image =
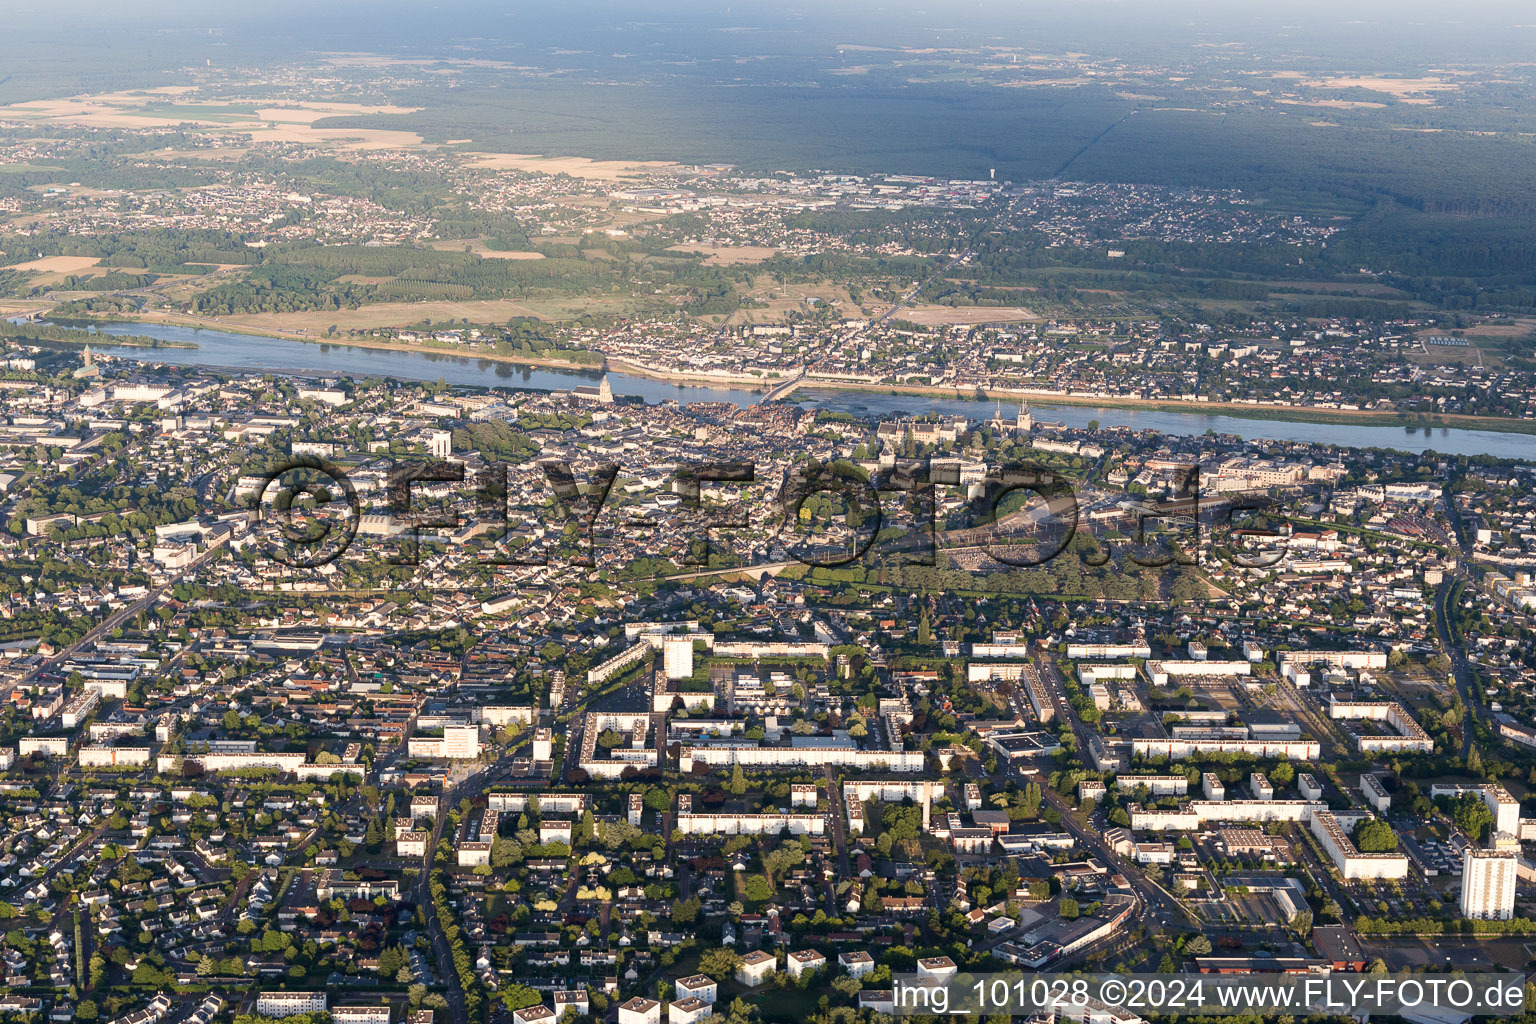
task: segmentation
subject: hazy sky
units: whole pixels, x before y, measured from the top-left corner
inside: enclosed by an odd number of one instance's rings
[[[756,55],[825,55],[838,42],[899,46],[1027,46],[1053,52],[1068,48],[1131,59],[1161,59],[1184,48],[1220,43],[1329,56],[1457,62],[1526,59],[1536,50],[1536,10],[1528,0],[1476,0],[1453,4],[1416,0],[1081,0],[1066,4],[1028,0],[878,0],[861,2],[758,0],[706,3],[691,0],[564,0],[549,2],[454,0],[423,3],[376,0],[266,0],[259,4],[209,3],[204,0],[85,0],[78,18],[62,19],[48,5],[28,5],[9,12],[0,54],[50,44],[104,48],[157,47],[166,53],[196,43],[298,55],[316,49],[407,50],[447,54],[454,47],[570,48],[662,58]]]

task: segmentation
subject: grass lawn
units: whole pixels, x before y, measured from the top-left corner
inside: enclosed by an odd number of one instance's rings
[[[801,989],[797,987],[779,988],[768,986],[753,990],[731,992],[729,999],[739,994],[747,1003],[758,1006],[769,1019],[807,1020],[817,1011],[820,997],[830,991],[825,985],[813,983],[808,989]],[[722,986],[722,1001],[728,1002],[726,987]]]

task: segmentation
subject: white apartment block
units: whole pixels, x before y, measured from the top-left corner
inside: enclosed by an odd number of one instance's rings
[[[1469,848],[1464,852],[1461,901],[1462,917],[1483,920],[1509,920],[1514,916],[1514,912],[1518,866],[1518,852],[1512,851]]]
[[[26,757],[36,753],[41,753],[49,757],[63,757],[67,755],[69,747],[69,739],[65,737],[46,737],[26,736],[18,739],[18,751],[20,756]]]
[[[536,762],[545,762],[553,760],[553,730],[547,727],[535,730],[531,745],[531,757]]]
[[[596,686],[612,676],[642,661],[654,649],[650,643],[642,640],[601,663],[588,671],[588,686]]]
[[[676,681],[691,678],[694,670],[694,642],[691,636],[666,637],[662,643],[664,668],[667,679]]]
[[[743,642],[715,643],[714,652],[717,657],[745,660],[753,660],[804,657],[818,657],[824,660],[829,657],[830,647],[827,643],[809,642]]]
[[[471,760],[478,758],[480,751],[479,725],[465,723],[444,725],[442,737],[428,736],[411,736],[407,742],[407,753],[409,757],[418,758]]]
[[[657,1001],[635,996],[618,1007],[618,1024],[661,1024],[661,1004]]]
[[[480,755],[480,743],[479,726],[472,724],[450,725],[444,727],[443,744],[444,758],[471,760]]]
[[[675,828],[687,835],[778,835],[787,828],[794,835],[822,835],[826,833],[826,815],[801,813],[692,813],[690,794],[678,794]]]
[[[126,699],[127,693],[128,680],[120,678],[88,678],[83,682],[83,692],[93,692],[105,699]]]
[[[530,805],[530,796],[536,801],[541,815],[555,814],[574,817],[582,814],[588,808],[588,798],[585,794],[549,792],[530,794],[526,792],[493,792],[487,795],[487,809],[502,813],[524,813]]]
[[[1191,801],[1176,809],[1149,809],[1133,803],[1129,808],[1132,829],[1152,831],[1167,830],[1194,830],[1210,822],[1230,822],[1305,821],[1313,811],[1326,811],[1326,805],[1303,800],[1232,800],[1228,801]]]
[[[1192,660],[1167,660],[1146,662],[1145,669],[1148,679],[1154,686],[1166,687],[1171,679],[1188,676],[1246,676],[1251,674],[1252,666],[1249,661],[1209,661]]]
[[[693,996],[671,1002],[668,1006],[668,1024],[693,1024],[714,1017],[713,1005]]]
[[[802,767],[845,766],[861,770],[883,770],[903,772],[920,772],[926,764],[923,751],[896,751],[817,747],[754,747],[719,746],[715,747],[683,747],[679,756],[679,770],[685,774],[692,771],[696,762],[715,767],[729,767],[738,763],[746,767]]]
[[[93,767],[143,766],[150,764],[151,750],[147,747],[84,746],[79,750],[79,763],[82,768]]]
[[[1188,778],[1182,775],[1122,775],[1117,777],[1117,786],[1123,791],[1133,791],[1144,785],[1153,797],[1182,796],[1188,794]]]
[[[1050,723],[1056,715],[1056,703],[1035,666],[1024,662],[1002,663],[988,663],[972,662],[967,667],[967,676],[970,683],[984,680],[1022,682],[1022,691],[1028,700],[1035,715],[1043,723]],[[1115,669],[1119,666],[1079,666],[1079,674],[1086,681],[1091,681],[1096,670],[1103,669]]]
[[[847,817],[849,834],[861,834],[863,827],[863,804],[868,801],[897,802],[910,799],[922,808],[922,828],[925,833],[930,828],[932,803],[935,795],[943,795],[942,783],[930,780],[886,779],[857,779],[844,781],[843,796]]]
[[[457,861],[460,866],[473,867],[491,864],[492,844],[496,836],[499,822],[499,812],[488,808],[483,814],[473,833],[475,839],[461,842],[457,852]]]
[[[300,401],[308,400],[323,403],[335,407],[345,404],[347,400],[346,393],[338,389],[312,388],[300,388],[296,395]]]
[[[712,1004],[717,1000],[718,986],[714,980],[701,974],[677,979],[674,983],[675,995],[677,999],[685,999],[691,996],[697,998],[706,1003]]]
[[[1520,803],[1501,785],[1495,783],[1475,785],[1439,784],[1432,785],[1430,795],[1432,799],[1444,796],[1458,797],[1464,794],[1471,793],[1478,795],[1493,814],[1493,829],[1495,833],[1506,833],[1516,836],[1520,835]]]
[[[379,1005],[354,1005],[333,1007],[331,1013],[334,1024],[389,1024],[391,1009],[386,1003]]]
[[[302,778],[326,778],[350,766],[307,762],[305,753],[255,751],[243,753],[230,753],[210,752],[181,756],[162,754],[156,755],[156,769],[163,774],[180,772],[185,763],[200,765],[205,772],[238,771],[253,768],[274,768],[280,771],[293,773]]]
[[[1367,879],[1376,880],[1405,878],[1408,873],[1408,859],[1400,853],[1364,853],[1358,850],[1334,814],[1323,809],[1310,814],[1309,828],[1346,880]]]
[[[256,1011],[259,1015],[273,1017],[286,1017],[304,1013],[323,1012],[327,1011],[327,993],[323,991],[264,991],[257,996]]]
[[[1192,801],[1175,810],[1147,809],[1133,803],[1129,808],[1132,829],[1151,831],[1173,830],[1193,831],[1210,822],[1243,822],[1294,821],[1306,824],[1346,879],[1393,879],[1407,877],[1409,860],[1401,853],[1364,853],[1358,850],[1338,819],[1323,803],[1305,800],[1234,800],[1230,801]]]
[[[537,712],[532,705],[489,705],[481,709],[481,721],[488,725],[497,727],[530,725],[536,720]]]
[[[1135,644],[1069,644],[1066,651],[1068,660],[1121,660],[1135,658],[1146,659],[1151,657],[1151,648],[1142,642]]]
[[[942,982],[958,973],[958,967],[950,957],[946,956],[934,957],[919,959],[917,963],[917,974],[920,982],[925,982],[929,983]]]
[[[1344,670],[1383,669],[1387,668],[1387,656],[1385,652],[1365,651],[1292,650],[1280,652],[1276,657],[1281,666],[1288,664],[1305,666],[1322,665],[1330,668]]]
[[[864,951],[846,951],[839,953],[838,958],[839,965],[852,977],[860,978],[874,971],[876,965],[871,954]]]
[[[1143,757],[1161,757],[1174,760],[1212,753],[1235,753],[1258,757],[1284,758],[1297,761],[1316,761],[1320,755],[1320,744],[1314,740],[1296,740],[1247,738],[1212,735],[1186,734],[1171,738],[1132,738],[1131,745],[1133,755]]]
[[[748,987],[756,987],[764,984],[777,969],[777,958],[775,954],[760,950],[754,950],[745,954],[736,972],[735,978],[739,983]]]
[[[553,993],[556,1018],[562,1017],[567,1009],[574,1009],[577,1014],[584,1016],[590,1012],[590,1005],[586,989],[576,989],[572,990],[558,990]]]
[[[1397,735],[1355,734],[1356,746],[1363,753],[1375,753],[1387,751],[1433,752],[1433,740],[1404,707],[1398,702],[1349,702],[1335,701],[1330,706],[1330,717],[1336,720],[1364,720],[1384,722],[1396,730]]]
[[[75,729],[93,711],[101,699],[101,695],[98,691],[84,690],[66,704],[61,714],[61,724],[66,729]]]
[[[787,973],[793,978],[797,980],[806,972],[824,969],[827,965],[826,957],[816,950],[793,951],[787,955]]]
[[[1391,804],[1391,798],[1379,780],[1374,775],[1364,774],[1360,777],[1360,789],[1363,797],[1372,808],[1379,813],[1386,813]]]

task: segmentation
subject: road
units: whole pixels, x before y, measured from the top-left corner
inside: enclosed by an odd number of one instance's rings
[[[1348,759],[1350,751],[1339,739],[1336,729],[1292,682],[1282,676],[1277,678],[1276,685],[1278,693],[1301,723],[1315,735],[1325,756],[1340,759]]]
[[[916,298],[926,286],[969,258],[975,252],[975,240],[966,248],[901,296],[895,304],[877,319],[875,323],[885,323]],[[1003,202],[999,211],[986,226],[978,230],[973,238],[978,239],[987,232],[995,229],[1002,220],[1013,208],[1011,203]]]
[[[1437,634],[1442,651],[1451,662],[1451,673],[1466,709],[1466,714],[1487,724],[1486,713],[1472,675],[1470,664],[1462,648],[1460,631],[1452,621],[1460,591],[1467,581],[1459,568],[1455,575],[1444,579],[1437,588],[1435,596],[1435,617]],[[1461,755],[1464,759],[1470,754],[1474,732],[1471,720],[1463,720]]]
[[[1162,930],[1170,928],[1178,917],[1183,917],[1198,928],[1201,924],[1172,894],[1150,879],[1136,866],[1112,850],[1101,834],[1080,823],[1075,812],[1064,798],[1049,786],[1041,786],[1043,800],[1058,812],[1064,829],[1073,835],[1080,845],[1090,850],[1111,870],[1125,876],[1140,904],[1136,916],[1149,926]]]
[[[1146,876],[1141,869],[1116,853],[1104,839],[1102,834],[1080,823],[1076,812],[1065,799],[1050,786],[1041,785],[1043,799],[1059,813],[1064,828],[1083,846],[1092,850],[1102,863],[1126,877],[1141,905],[1136,915],[1150,925],[1164,929],[1171,927],[1176,918],[1182,916],[1197,927],[1201,924],[1173,895]],[[1088,749],[1088,731],[1066,704],[1064,682],[1053,659],[1047,657],[1041,659],[1043,671],[1048,674],[1058,708],[1058,719],[1070,722],[1080,752]],[[1037,780],[1020,777],[1020,785]]]
[[[449,809],[466,799],[472,802],[488,787],[498,781],[510,768],[510,763],[494,765],[456,782],[450,777],[449,784],[445,785],[421,870],[412,889],[412,899],[423,910],[439,976],[445,986],[450,1018],[453,1024],[470,1024],[464,994],[452,956],[452,951],[430,899],[430,876],[438,845],[442,838]]]
[[[844,818],[840,806],[842,794],[831,765],[826,765],[824,771],[829,803],[829,817],[832,827],[834,845],[839,859],[840,878],[851,879],[852,875],[844,826]]]
[[[430,898],[430,878],[432,865],[447,817],[447,809],[455,802],[453,798],[455,791],[445,791],[434,821],[434,828],[427,846],[423,866],[412,889],[412,897],[416,905],[422,908],[439,978],[444,985],[451,1019],[456,1024],[469,1024],[464,994],[452,955],[452,951]]]
[[[167,591],[185,576],[194,572],[219,552],[228,538],[227,533],[185,567],[177,571],[163,583],[140,599],[113,612],[75,642],[41,663],[22,681],[12,688],[24,688],[32,684],[39,675],[62,664],[81,650],[153,606]]]
[[[1435,593],[1435,616],[1437,636],[1442,651],[1451,662],[1452,677],[1465,705],[1467,714],[1474,716],[1488,726],[1487,712],[1478,693],[1464,649],[1461,634],[1452,619],[1462,588],[1474,582],[1467,568],[1474,558],[1472,541],[1452,494],[1448,490],[1442,494],[1443,505],[1459,549],[1459,562],[1452,575],[1443,579]],[[1463,721],[1461,754],[1464,759],[1470,754],[1474,732],[1471,722]]]
[[[31,885],[42,884],[45,888],[64,868],[75,860],[84,848],[96,841],[107,828],[107,822],[105,820],[84,836],[49,868],[41,875],[31,881]]]
[[[1473,559],[1474,553],[1472,543],[1452,494],[1448,490],[1442,493],[1442,501],[1446,516],[1451,526],[1460,551],[1460,560],[1464,563],[1470,563]]]
[[[969,246],[962,252],[951,259],[905,293],[884,313],[876,319],[875,323],[882,324],[888,322],[901,310],[910,304],[933,281],[940,277],[972,255],[975,247]],[[989,226],[995,225],[1001,214]]]
[[[797,375],[792,378],[782,381],[776,385],[755,404],[762,405],[770,403],[786,396],[797,388],[806,379],[807,371],[803,365]]]
[[[1309,873],[1328,897],[1332,899],[1340,908],[1350,908],[1354,901],[1335,879],[1335,869],[1331,862],[1326,861],[1318,854],[1308,834],[1303,834],[1305,830],[1297,827],[1298,836],[1292,841],[1292,846],[1301,850],[1301,860],[1309,866]]]

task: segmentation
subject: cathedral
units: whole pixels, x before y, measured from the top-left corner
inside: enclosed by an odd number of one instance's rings
[[[999,399],[994,416],[988,425],[996,432],[1014,432],[1028,434],[1032,428],[1032,415],[1026,405],[1020,404],[1015,421],[1010,422],[1003,417]]]
[[[585,385],[574,388],[568,393],[573,397],[602,404],[613,404],[613,393],[606,373],[602,378],[599,386],[595,387]]]

